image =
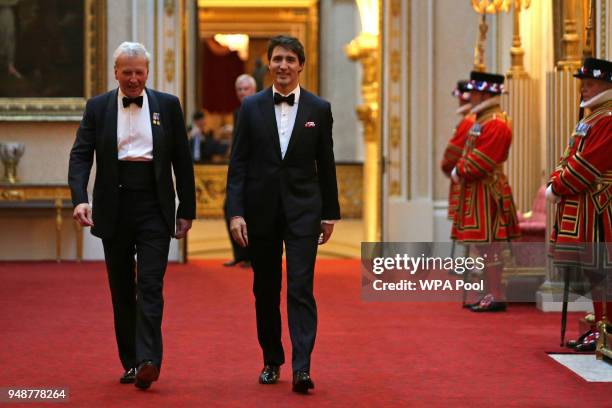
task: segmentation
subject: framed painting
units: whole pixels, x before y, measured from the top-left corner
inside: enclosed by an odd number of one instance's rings
[[[87,98],[106,90],[106,0],[0,0],[0,121],[80,121]]]

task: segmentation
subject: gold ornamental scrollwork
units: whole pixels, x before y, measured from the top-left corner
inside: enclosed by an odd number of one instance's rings
[[[601,0],[600,11],[600,43],[601,55],[604,56],[607,44],[606,41],[607,23],[606,2]],[[608,59],[612,58],[612,55],[608,55]]]
[[[378,67],[379,52],[378,47],[378,36],[367,33],[362,33],[350,42],[345,49],[347,55],[351,60],[361,62],[363,68],[362,85],[363,104],[357,106],[356,111],[359,118],[362,122],[364,127],[364,137],[365,141],[379,141],[379,135],[377,131],[377,127],[379,115],[379,107],[378,100],[379,96]]]
[[[164,10],[167,16],[170,17],[174,15],[176,7],[175,0],[164,0]]]
[[[204,165],[195,165],[196,206],[198,218],[223,218],[223,208],[226,192],[227,165],[221,164],[208,164]],[[363,165],[356,163],[340,163],[336,166],[340,206],[342,210],[342,217],[348,219],[361,217],[363,188],[362,184],[363,172]]]
[[[576,5],[576,0],[566,0],[564,9],[562,47],[562,52],[563,58],[558,62],[557,66],[558,70],[571,71],[575,71],[580,66],[581,62],[579,50],[580,39],[577,30]]]
[[[349,59],[360,62],[363,66],[361,89],[363,103],[356,107],[356,112],[363,125],[364,151],[365,158],[362,183],[363,183],[363,240],[369,242],[376,242],[381,240],[381,221],[382,179],[380,110],[381,52],[380,37],[382,0],[357,0],[361,23],[361,33],[345,46],[345,52]]]
[[[173,49],[167,49],[165,52],[164,59],[165,77],[167,82],[173,82],[174,78],[175,66],[175,53]]]

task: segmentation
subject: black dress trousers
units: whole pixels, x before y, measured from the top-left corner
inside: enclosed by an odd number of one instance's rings
[[[318,245],[318,236],[294,236],[287,227],[284,216],[279,214],[276,230],[264,237],[257,236],[249,238],[249,252],[254,273],[253,291],[255,296],[258,339],[263,352],[264,364],[281,366],[285,361],[281,337],[280,294],[281,290],[283,242],[286,250],[287,284],[287,307],[288,323],[292,347],[292,371],[310,370],[310,359],[314,346],[317,327],[317,312],[315,299],[313,293],[314,269]]]
[[[134,367],[144,361],[150,360],[160,368],[162,360],[162,338],[161,327],[164,301],[163,296],[163,280],[167,264],[170,240],[170,231],[163,217],[154,185],[153,168],[151,163],[140,165],[120,166],[120,194],[117,231],[112,238],[103,239],[103,243],[114,314],[115,330],[120,359],[125,370]]]

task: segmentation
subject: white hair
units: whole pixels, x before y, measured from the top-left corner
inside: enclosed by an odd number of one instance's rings
[[[121,43],[113,53],[114,65],[116,66],[118,58],[123,55],[130,57],[145,57],[148,66],[151,58],[150,54],[146,49],[143,44],[135,42],[126,42]]]
[[[243,74],[239,76],[238,76],[235,82],[235,86],[242,82],[247,82],[254,88],[256,88],[256,82],[254,78],[251,75],[247,74]]]

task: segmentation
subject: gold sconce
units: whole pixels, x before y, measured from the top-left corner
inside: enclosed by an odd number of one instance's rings
[[[511,0],[471,0],[472,6],[475,12],[481,15],[481,21],[479,25],[479,35],[474,52],[474,71],[485,71],[484,54],[485,53],[486,35],[488,30],[488,26],[486,22],[486,14],[496,14],[501,11],[508,12],[511,4]]]
[[[357,114],[363,125],[365,159],[363,175],[363,221],[364,229],[363,240],[367,242],[376,242],[381,240],[380,228],[381,218],[381,148],[379,103],[380,99],[380,87],[381,59],[379,31],[379,23],[380,0],[357,0],[361,20],[362,32],[345,47],[345,51],[349,59],[361,62],[363,69],[362,83],[361,83],[363,103],[356,107]]]

